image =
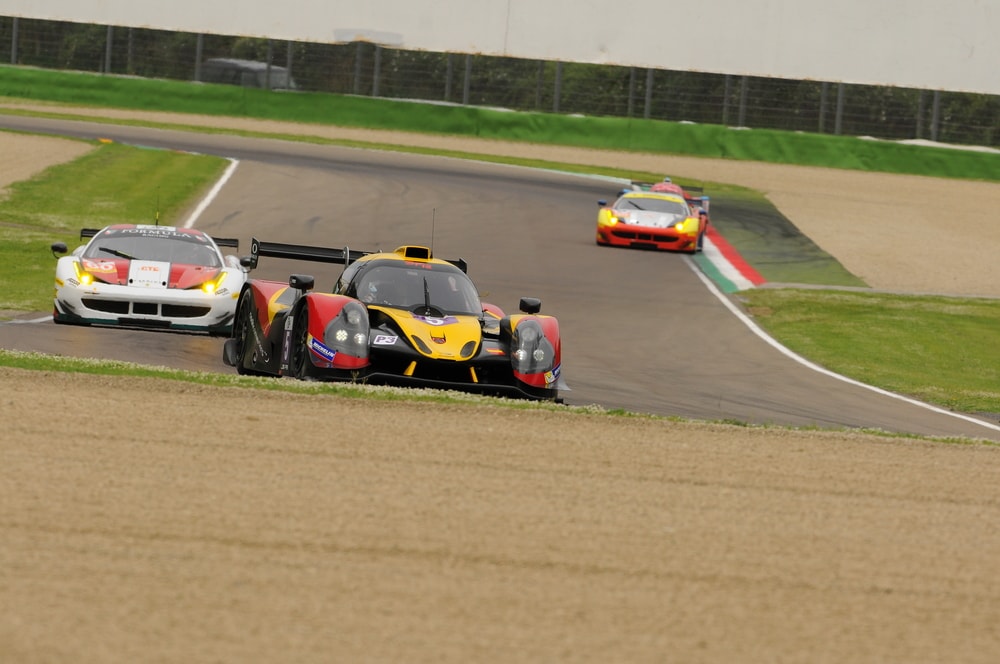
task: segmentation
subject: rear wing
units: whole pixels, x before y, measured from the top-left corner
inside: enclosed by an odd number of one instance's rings
[[[262,241],[254,237],[251,241],[251,248],[249,268],[253,269],[257,267],[258,261],[261,256],[347,265],[372,252],[352,250],[346,247],[342,249]]]
[[[221,238],[212,236],[212,240],[220,247],[224,247],[233,248],[238,250],[239,246],[239,238]],[[101,229],[87,228],[82,228],[80,234],[80,240],[94,237]]]
[[[330,263],[348,265],[364,256],[383,252],[377,251],[370,251],[352,250],[347,247],[343,249],[304,245],[262,241],[254,237],[251,241],[251,252],[244,265],[252,270],[257,267],[259,258],[263,256],[296,260]],[[467,263],[463,259],[445,260],[467,273]],[[427,259],[431,257],[429,252],[423,255],[411,254],[404,251],[403,256]],[[405,250],[415,249],[411,247],[400,247]]]
[[[658,183],[632,180],[630,185],[633,190],[640,191],[649,191],[654,185],[662,183],[656,182]],[[699,186],[678,185],[686,192],[694,194],[704,194],[704,188]]]
[[[212,236],[213,241],[220,247],[224,247],[233,248],[238,250],[239,246],[239,238],[221,238]]]

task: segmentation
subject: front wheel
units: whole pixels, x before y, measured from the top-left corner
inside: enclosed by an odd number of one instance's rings
[[[247,368],[248,356],[251,352],[253,335],[252,327],[254,323],[254,307],[250,291],[245,291],[238,303],[237,312],[230,337],[236,341],[236,347],[234,353],[235,367],[239,375],[263,375],[262,372]]]
[[[309,322],[308,307],[302,305],[294,315],[291,338],[289,342],[291,346],[289,356],[289,373],[296,378],[302,380],[309,379],[312,375],[312,363],[309,356],[308,339],[308,332]]]

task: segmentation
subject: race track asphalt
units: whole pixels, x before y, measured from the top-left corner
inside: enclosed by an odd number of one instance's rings
[[[251,238],[361,249],[391,249],[402,244],[432,244],[437,256],[466,259],[484,299],[512,312],[521,296],[541,297],[544,312],[559,318],[563,339],[563,374],[571,388],[566,402],[686,418],[828,428],[868,428],[936,436],[1000,438],[998,429],[830,377],[803,366],[753,332],[732,312],[733,303],[713,294],[688,256],[597,247],[592,239],[597,200],[614,194],[606,180],[452,159],[266,139],[5,116],[0,125],[21,130],[112,140],[146,146],[216,154],[240,161],[235,174],[194,225],[217,236],[238,237],[246,248]],[[0,343],[4,348],[129,361],[205,371],[230,372],[221,362],[221,340],[189,335],[57,326],[43,322],[0,325]],[[782,218],[741,214],[720,199],[712,211],[721,220],[760,219],[777,260],[787,260],[775,246],[808,247],[809,242]],[[262,264],[254,276],[281,279],[298,270],[314,273],[319,287],[332,286],[337,269],[274,261]],[[813,251],[816,269],[828,269],[829,257]]]

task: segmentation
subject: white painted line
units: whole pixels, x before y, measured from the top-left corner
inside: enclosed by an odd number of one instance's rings
[[[8,321],[8,324],[30,324],[47,322],[52,320],[52,315],[47,316],[34,319],[20,320],[14,320]]]
[[[182,228],[192,228],[202,213],[214,200],[223,187],[233,175],[240,162],[235,159],[229,159],[230,163],[226,170],[207,195],[199,204],[184,224]]]
[[[938,413],[951,416],[996,431],[1000,431],[1000,426],[963,414],[954,412],[870,385],[855,380],[828,370],[798,355],[772,338],[736,306],[715,285],[698,267],[694,261],[686,261],[689,267],[715,296],[741,321],[755,334],[767,343],[787,357],[812,370],[840,381]]]

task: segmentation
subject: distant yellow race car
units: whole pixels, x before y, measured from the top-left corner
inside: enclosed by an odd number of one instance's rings
[[[600,209],[598,214],[596,240],[597,244],[615,246],[694,253],[701,250],[704,236],[709,222],[707,197],[694,197],[677,185],[667,181],[652,185],[633,183],[632,188],[623,190],[617,200],[610,204],[605,200],[598,201]]]

